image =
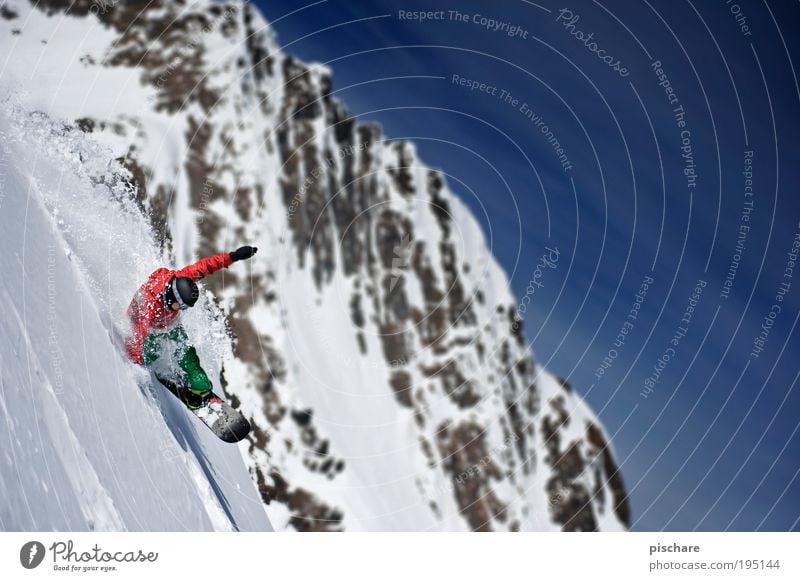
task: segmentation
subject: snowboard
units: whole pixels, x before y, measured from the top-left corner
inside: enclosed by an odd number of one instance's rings
[[[204,405],[197,409],[187,408],[222,441],[230,443],[239,442],[247,436],[251,428],[249,421],[237,410],[233,408],[213,392]],[[156,375],[159,382],[186,406],[186,396],[189,392],[168,378]]]

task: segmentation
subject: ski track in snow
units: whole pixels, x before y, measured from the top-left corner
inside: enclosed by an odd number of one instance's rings
[[[122,520],[113,503],[103,488],[93,467],[87,458],[75,434],[70,427],[68,418],[59,403],[52,385],[42,372],[42,366],[30,342],[28,334],[24,331],[25,327],[16,310],[12,310],[15,321],[22,332],[21,337],[26,342],[28,353],[33,359],[31,363],[37,382],[40,382],[40,394],[35,409],[42,414],[36,416],[37,427],[48,430],[50,436],[49,440],[61,465],[72,467],[65,473],[77,498],[87,524],[91,530],[110,531],[123,530]],[[1,290],[0,301],[7,305],[13,304],[5,289]],[[45,489],[47,493],[47,484],[43,483]],[[39,441],[43,440],[40,433]]]

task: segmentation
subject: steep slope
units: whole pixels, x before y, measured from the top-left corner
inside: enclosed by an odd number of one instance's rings
[[[112,340],[121,331],[110,323],[108,313],[118,307],[136,274],[158,257],[147,225],[133,203],[126,203],[131,191],[123,167],[109,163],[108,152],[96,147],[80,132],[51,123],[41,114],[31,116],[7,110],[0,113],[3,163],[0,276],[0,470],[0,530],[267,530],[271,528],[238,449],[221,443],[164,390],[151,389],[149,375],[129,364]]]
[[[524,339],[507,278],[488,251],[480,227],[438,173],[418,160],[413,144],[384,138],[377,126],[357,123],[333,93],[330,70],[318,65],[306,65],[281,52],[269,27],[252,5],[166,2],[108,4],[101,12],[89,1],[10,2],[13,17],[0,20],[0,42],[8,59],[2,82],[20,92],[25,103],[72,122],[110,148],[135,179],[142,209],[150,219],[163,250],[180,263],[248,241],[263,248],[247,275],[232,272],[207,284],[229,316],[234,349],[217,351],[225,364],[219,379],[255,425],[248,451],[250,469],[274,526],[302,530],[612,530],[625,528],[630,518],[624,488],[604,431],[576,393],[537,365]]]

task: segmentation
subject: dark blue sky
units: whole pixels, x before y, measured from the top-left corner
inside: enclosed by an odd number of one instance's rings
[[[448,174],[450,186],[472,207],[491,241],[492,251],[510,275],[516,296],[523,296],[546,245],[561,252],[557,268],[546,271],[526,313],[525,328],[540,363],[569,380],[599,414],[613,438],[639,530],[800,530],[800,470],[798,329],[800,271],[784,278],[799,220],[800,100],[795,63],[800,66],[796,25],[800,20],[800,4],[793,2],[591,2],[352,2],[327,0],[298,11],[299,4],[287,1],[257,2],[276,29],[285,51],[332,66],[337,93],[360,119],[380,122],[389,138],[413,138],[424,161]],[[653,279],[636,319],[627,317],[647,276]],[[441,11],[437,20],[413,21],[399,12]],[[698,281],[705,283],[687,325],[686,312]],[[453,75],[487,85],[483,92],[453,82]],[[601,376],[597,372],[611,349],[613,360]],[[760,333],[767,338],[756,358],[753,351]],[[627,335],[615,347],[615,338],[628,320]],[[778,301],[781,282],[791,283]]]

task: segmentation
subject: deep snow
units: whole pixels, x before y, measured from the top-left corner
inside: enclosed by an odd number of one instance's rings
[[[124,172],[103,149],[77,130],[65,127],[41,114],[23,112],[7,100],[0,109],[0,174],[0,237],[3,241],[0,259],[0,483],[5,502],[0,503],[0,530],[272,530],[269,521],[242,457],[243,448],[221,442],[163,388],[152,385],[148,374],[127,361],[116,340],[125,327],[114,328],[134,290],[150,271],[162,264],[146,223],[133,204]],[[193,312],[186,328],[210,325],[216,339],[201,349],[201,357],[213,370],[215,350],[226,340],[218,311],[204,298],[202,307]]]

